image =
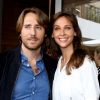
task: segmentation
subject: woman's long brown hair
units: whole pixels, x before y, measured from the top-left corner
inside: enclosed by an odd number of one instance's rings
[[[89,55],[87,51],[83,48],[82,43],[82,34],[80,29],[78,23],[76,16],[72,13],[66,12],[60,12],[56,13],[51,21],[52,27],[52,32],[53,30],[53,26],[56,20],[59,19],[59,18],[64,16],[65,17],[72,23],[74,30],[76,34],[76,36],[74,36],[73,42],[73,46],[74,50],[73,54],[72,54],[70,59],[67,65],[65,66],[67,66],[66,69],[67,74],[70,75],[71,73],[71,69],[74,68],[79,68],[83,63],[84,59],[86,55]]]

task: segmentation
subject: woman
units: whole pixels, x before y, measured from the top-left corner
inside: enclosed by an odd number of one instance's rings
[[[53,37],[56,43],[60,48],[62,55],[59,59],[57,68],[55,74],[53,84],[53,100],[98,100],[100,91],[99,89],[99,85],[97,77],[98,75],[97,69],[93,59],[88,54],[82,47],[82,43],[81,45],[82,39],[82,35],[76,18],[74,14],[68,13],[58,12],[60,13],[55,14],[53,19],[52,22],[53,31],[52,34],[52,39]]]
[[[94,57],[98,70],[98,74],[99,86],[100,84],[100,46],[98,46],[97,48],[96,46],[94,53]]]

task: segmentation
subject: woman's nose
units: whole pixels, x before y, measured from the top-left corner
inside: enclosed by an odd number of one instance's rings
[[[64,29],[61,29],[60,34],[63,35],[64,35],[65,31],[64,33]]]

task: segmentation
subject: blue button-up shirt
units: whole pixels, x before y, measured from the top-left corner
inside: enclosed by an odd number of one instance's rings
[[[22,61],[21,59],[22,63],[22,64],[19,71],[16,82],[15,81],[15,85],[12,96],[12,100],[48,100],[50,90],[48,78],[46,70],[44,65],[43,60],[42,58],[37,61],[36,64],[36,65],[39,69],[39,72],[36,76],[32,70],[31,66],[29,65],[28,60],[24,55],[21,55]]]

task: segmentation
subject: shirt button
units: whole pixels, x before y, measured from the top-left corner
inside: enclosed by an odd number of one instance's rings
[[[34,90],[32,93],[33,94],[35,94]]]
[[[27,68],[28,67],[31,65],[27,64]]]
[[[35,77],[32,78],[35,79]]]

